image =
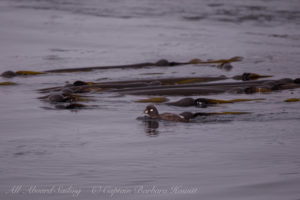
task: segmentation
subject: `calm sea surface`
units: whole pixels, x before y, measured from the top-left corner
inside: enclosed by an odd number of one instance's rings
[[[230,0],[226,1],[212,0],[84,0],[1,0],[0,5],[0,72],[8,70],[30,70],[41,71],[60,68],[117,65],[156,61],[163,58],[173,61],[184,62],[193,58],[208,59],[224,59],[236,56],[244,57],[243,61],[234,63],[231,72],[208,66],[187,66],[123,70],[103,70],[83,73],[61,74],[27,77],[18,77],[11,80],[0,78],[0,82],[13,81],[19,84],[14,86],[0,86],[0,199],[23,199],[27,200],[52,199],[178,199],[266,200],[300,200],[300,134],[299,129],[300,117],[299,102],[291,103],[283,102],[289,98],[300,98],[300,89],[288,90],[265,94],[229,94],[211,95],[205,97],[220,99],[249,98],[263,98],[266,100],[222,105],[204,109],[196,108],[179,108],[158,104],[159,111],[179,113],[184,111],[203,112],[240,111],[251,113],[241,116],[223,116],[198,119],[190,123],[159,122],[156,130],[149,130],[148,124],[135,118],[142,116],[146,104],[133,103],[142,97],[104,93],[90,94],[95,101],[87,103],[98,108],[75,111],[42,109],[50,105],[36,98],[42,96],[37,89],[59,86],[79,80],[88,81],[110,81],[167,77],[198,76],[233,76],[248,72],[266,75],[273,75],[272,79],[300,77],[300,1],[263,0],[247,1]],[[183,97],[169,97],[170,100],[177,100]]]

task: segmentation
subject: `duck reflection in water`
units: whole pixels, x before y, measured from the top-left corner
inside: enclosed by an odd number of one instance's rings
[[[149,121],[144,121],[144,126],[145,124],[144,130],[147,136],[154,137],[154,136],[158,136],[159,134],[158,127],[159,129],[159,122],[154,120],[147,120]]]

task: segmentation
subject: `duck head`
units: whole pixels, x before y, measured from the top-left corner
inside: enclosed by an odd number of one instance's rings
[[[148,105],[144,111],[144,113],[149,115],[151,117],[155,117],[159,116],[159,114],[157,108],[153,105]]]
[[[195,99],[194,104],[196,107],[205,108],[206,108],[208,103],[207,99],[201,98],[197,98],[199,99]]]

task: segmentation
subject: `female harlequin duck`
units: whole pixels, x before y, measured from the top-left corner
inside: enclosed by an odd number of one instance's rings
[[[189,119],[181,115],[177,115],[172,113],[167,113],[159,114],[158,110],[157,109],[154,105],[148,105],[144,111],[144,113],[149,115],[150,118],[154,119],[158,119],[170,121],[181,122],[189,122]]]

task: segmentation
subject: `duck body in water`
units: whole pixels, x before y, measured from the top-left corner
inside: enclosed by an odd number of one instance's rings
[[[144,113],[148,115],[149,117],[153,119],[157,119],[169,121],[180,122],[189,122],[189,119],[188,119],[183,116],[171,113],[165,113],[159,114],[158,110],[157,109],[154,105],[148,105],[144,111]]]
[[[209,99],[201,98],[195,99],[187,97],[188,98],[184,98],[179,100],[175,102],[165,103],[168,105],[183,107],[195,106],[198,107],[202,108],[206,108],[209,105],[214,103]]]

